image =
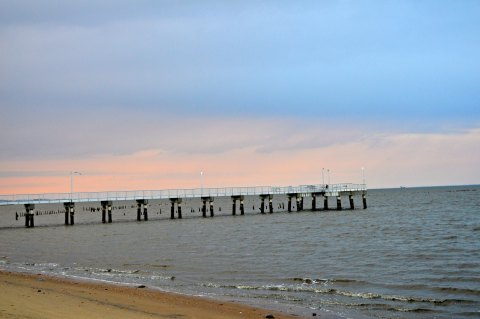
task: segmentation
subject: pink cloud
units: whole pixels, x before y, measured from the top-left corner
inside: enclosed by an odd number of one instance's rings
[[[73,170],[82,172],[83,176],[75,176],[75,191],[83,192],[96,191],[181,188],[200,188],[200,171],[204,172],[204,187],[308,184],[322,182],[322,168],[330,169],[331,183],[349,182],[358,183],[362,181],[361,167],[365,167],[367,182],[371,187],[385,187],[425,185],[465,184],[478,183],[480,179],[478,167],[480,160],[480,129],[446,134],[382,134],[364,133],[358,128],[340,130],[344,136],[335,141],[334,131],[324,135],[325,126],[305,129],[294,129],[299,125],[293,121],[281,122],[288,127],[278,128],[274,125],[254,122],[247,126],[243,119],[235,122],[231,119],[213,129],[207,129],[200,134],[200,138],[195,138],[195,130],[187,132],[178,141],[184,145],[179,149],[145,148],[137,152],[122,154],[103,154],[72,159],[35,159],[0,162],[5,177],[0,178],[0,194],[25,193],[70,192],[69,172]],[[188,153],[190,143],[201,143],[205,139],[205,149],[199,144]],[[350,142],[347,136],[358,137],[359,134],[366,138],[353,138]],[[330,143],[323,143],[323,138],[331,138]],[[234,143],[232,147],[225,146],[230,141]],[[289,127],[293,127],[289,135]]]

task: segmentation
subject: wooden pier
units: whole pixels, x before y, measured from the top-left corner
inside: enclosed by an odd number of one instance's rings
[[[183,189],[101,192],[65,193],[57,193],[14,195],[0,195],[0,205],[25,205],[25,227],[34,227],[34,214],[35,204],[42,204],[63,203],[65,210],[65,225],[74,225],[75,203],[97,202],[101,203],[102,223],[113,223],[112,210],[113,202],[132,201],[137,202],[137,221],[141,221],[142,215],[144,221],[148,221],[148,208],[149,200],[169,200],[171,204],[170,211],[170,218],[175,220],[175,212],[177,212],[177,218],[182,219],[182,201],[187,200],[194,200],[198,199],[201,205],[201,217],[207,217],[207,210],[210,217],[214,217],[214,202],[216,198],[229,198],[232,202],[232,215],[237,215],[237,202],[239,202],[239,215],[245,215],[244,200],[248,195],[260,198],[260,214],[274,213],[273,202],[274,196],[286,196],[288,200],[287,208],[279,211],[292,212],[292,200],[296,205],[296,211],[304,211],[304,198],[311,198],[311,211],[321,210],[317,204],[317,200],[323,198],[323,210],[329,210],[329,198],[336,198],[336,210],[342,210],[342,197],[348,197],[350,209],[355,209],[354,196],[361,197],[363,208],[368,208],[366,199],[367,189],[365,184],[335,184],[331,185],[321,184],[315,185],[308,185],[276,187],[269,186],[249,187]]]

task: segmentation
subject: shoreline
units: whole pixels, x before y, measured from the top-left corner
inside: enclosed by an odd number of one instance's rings
[[[270,314],[279,319],[292,319],[301,317],[254,307],[234,302],[217,300],[166,292],[143,286],[132,287],[110,283],[75,280],[70,278],[55,277],[43,274],[32,274],[0,270],[0,291],[3,295],[0,299],[0,317],[13,318],[106,318],[196,318],[200,319],[215,318],[265,318]]]

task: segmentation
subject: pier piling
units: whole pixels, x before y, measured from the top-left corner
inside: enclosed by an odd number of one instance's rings
[[[137,204],[137,221],[141,221],[142,207],[143,205],[143,209],[144,219],[146,222],[148,219],[148,211],[147,207],[148,203],[148,200],[144,199],[138,199],[136,200]]]
[[[106,223],[106,210],[107,210],[106,206],[102,205],[102,223]]]
[[[64,202],[65,214],[65,225],[74,225],[74,207],[75,203],[71,202]]]
[[[35,207],[35,205],[33,204],[25,204],[24,206],[26,211],[25,216],[25,226],[28,228],[34,227],[34,216],[33,211]]]
[[[175,219],[175,204],[177,204],[177,215],[178,219],[182,219],[182,208],[181,203],[182,205],[182,199],[180,198],[170,198],[171,206],[171,219]]]
[[[324,196],[324,210],[328,210],[329,209],[328,200],[328,196]]]
[[[342,207],[341,198],[339,195],[337,198],[337,210],[342,210]]]
[[[366,194],[362,194],[363,206],[364,209],[367,209],[367,205]]]
[[[354,196],[350,195],[349,196],[350,209],[354,210],[354,202],[353,197]]]
[[[213,199],[210,199],[209,203],[210,209],[210,217],[214,217],[214,212]]]
[[[316,195],[314,194],[312,194],[312,211],[316,211]]]
[[[144,212],[143,210],[144,217],[144,221],[148,221],[148,201],[146,200],[144,200]]]
[[[202,217],[206,218],[206,199],[202,199]]]
[[[65,206],[65,225],[69,225],[69,206],[65,205],[64,208]]]

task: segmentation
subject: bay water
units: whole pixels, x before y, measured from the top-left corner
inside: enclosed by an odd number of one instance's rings
[[[246,214],[231,216],[231,199],[218,197],[214,202],[215,217],[201,218],[200,200],[184,200],[183,205],[183,219],[170,220],[170,203],[166,201],[151,201],[148,208],[149,220],[137,222],[135,202],[114,202],[113,224],[101,224],[100,203],[76,203],[75,226],[64,226],[63,204],[35,205],[35,228],[25,228],[22,205],[0,206],[0,269],[132,285],[143,285],[160,290],[244,303],[308,317],[314,313],[325,318],[480,318],[480,186],[456,186],[373,190],[368,191],[368,209],[361,209],[361,198],[355,198],[356,209],[310,211],[310,199],[305,197],[304,212],[285,212],[288,198],[281,196],[273,197],[274,214],[259,214],[260,198],[248,196],[245,201]],[[343,208],[349,208],[348,198],[344,198]]]

